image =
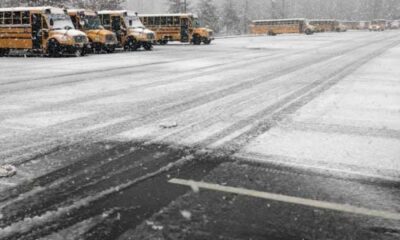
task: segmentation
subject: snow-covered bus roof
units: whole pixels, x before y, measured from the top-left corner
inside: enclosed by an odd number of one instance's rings
[[[128,10],[104,10],[96,12],[101,15],[108,14],[117,14],[131,16],[138,16],[138,13],[134,11]]]
[[[168,14],[162,13],[164,14],[139,14],[140,17],[175,17],[188,16],[192,16],[196,17],[196,14],[190,13],[166,13]]]
[[[67,9],[68,13],[76,13],[74,14],[80,13],[84,13],[86,15],[96,15],[96,12],[91,10],[83,9],[68,9],[68,11]]]
[[[54,14],[65,14],[64,9],[48,6],[43,6],[41,7],[23,7],[5,8],[0,8],[0,12],[17,11],[35,11],[42,12],[49,11]]]
[[[293,18],[289,19],[273,19],[257,20],[256,20],[251,21],[255,23],[258,22],[270,22],[285,21],[306,21],[306,19],[304,18]]]
[[[329,22],[338,21],[335,19],[310,19],[307,21],[312,22]]]

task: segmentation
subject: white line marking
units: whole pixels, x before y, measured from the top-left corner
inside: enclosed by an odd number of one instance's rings
[[[174,178],[169,181],[171,183],[181,185],[190,186],[188,187],[194,186],[205,189],[236,194],[265,199],[288,203],[313,207],[318,208],[350,213],[355,214],[364,215],[388,219],[396,220],[400,220],[400,213],[390,212],[357,207],[345,204],[341,204],[322,201],[289,196],[283,195],[240,188],[225,186],[221,186],[221,185],[203,182],[199,182],[190,180],[178,179]]]

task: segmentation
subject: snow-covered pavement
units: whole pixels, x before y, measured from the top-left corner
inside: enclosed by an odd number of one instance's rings
[[[245,157],[285,164],[292,164],[302,167],[333,171],[363,175],[369,177],[398,180],[400,176],[400,92],[400,70],[398,66],[400,57],[400,46],[390,49],[377,58],[373,59],[344,78],[334,86],[288,117],[285,122],[261,135],[247,146],[239,155]]]
[[[123,188],[128,188],[143,180],[169,171],[172,163],[182,158],[184,162],[191,162],[187,154],[208,154],[222,156],[245,163],[297,169],[353,180],[371,180],[398,184],[400,179],[400,36],[399,31],[372,32],[325,33],[312,35],[288,35],[218,39],[209,46],[174,45],[158,46],[151,52],[135,52],[95,55],[77,58],[7,57],[0,59],[0,164],[13,164],[18,172],[13,177],[0,179],[1,202],[0,215],[0,237],[43,237],[53,230],[30,232],[42,222],[30,221],[30,217],[41,216],[41,221],[59,221],[67,226],[53,228],[59,230],[100,222],[97,211],[86,213],[87,219],[80,217],[67,224],[63,214],[104,198]],[[154,156],[144,158],[153,148],[144,154],[136,144],[144,142],[148,145],[173,146],[182,150],[156,150]],[[395,203],[400,200],[398,192],[383,192],[382,197],[387,196],[385,211],[399,211]],[[224,168],[219,167],[208,179],[215,181]],[[127,156],[139,156],[140,162],[128,161]],[[22,225],[25,232],[20,236],[14,231]],[[107,208],[107,218],[118,210]],[[47,208],[40,198],[48,200],[52,207]],[[357,195],[360,204],[367,204],[367,200]],[[123,173],[141,168],[141,173]],[[29,205],[28,214],[19,209]],[[162,208],[182,193],[163,203]],[[236,166],[229,166],[225,168],[238,171]],[[245,169],[242,174],[250,174],[251,170]],[[325,184],[326,189],[331,189],[333,184]],[[376,196],[373,189],[366,194]],[[229,175],[221,177],[228,183]],[[262,180],[269,181],[267,176],[261,176]],[[206,166],[206,174],[213,168]],[[65,185],[66,191],[58,190]],[[116,176],[118,180],[107,181]],[[201,179],[205,176],[193,174]],[[48,215],[50,210],[56,213]]]

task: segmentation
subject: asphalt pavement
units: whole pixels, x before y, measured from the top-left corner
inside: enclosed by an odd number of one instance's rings
[[[0,239],[191,239],[258,239],[400,239],[400,88],[400,35],[398,31],[372,32],[352,31],[344,33],[324,33],[312,35],[283,35],[218,39],[208,46],[177,44],[155,47],[153,51],[121,52],[80,57],[54,58],[18,55],[0,58],[0,165],[11,164],[17,174],[0,179]]]

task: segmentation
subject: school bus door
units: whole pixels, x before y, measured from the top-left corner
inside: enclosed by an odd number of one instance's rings
[[[181,36],[181,42],[189,42],[189,19],[187,18],[181,18],[181,32],[180,30]]]
[[[111,16],[111,29],[117,36],[118,41],[121,42],[126,33],[126,30],[122,24],[122,20],[120,16]]]
[[[31,26],[32,44],[32,48],[35,49],[41,49],[42,43],[42,35],[41,37],[42,29],[42,16],[43,15],[34,13],[35,14],[31,14]]]

